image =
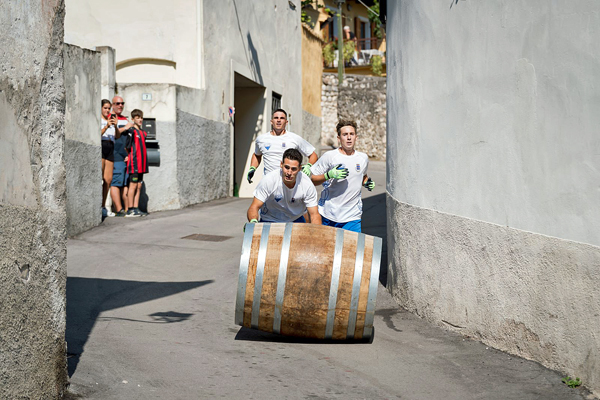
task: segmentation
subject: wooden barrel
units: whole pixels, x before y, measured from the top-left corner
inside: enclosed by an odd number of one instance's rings
[[[331,227],[299,223],[257,223],[246,225],[240,264],[235,317],[236,324],[246,327],[291,336],[322,339],[370,339],[372,335],[382,244],[381,238]]]

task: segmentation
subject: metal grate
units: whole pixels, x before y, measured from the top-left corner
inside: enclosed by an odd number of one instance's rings
[[[196,240],[200,241],[217,242],[221,242],[232,238],[233,237],[229,236],[209,235],[203,234],[193,234],[180,238],[183,239]]]

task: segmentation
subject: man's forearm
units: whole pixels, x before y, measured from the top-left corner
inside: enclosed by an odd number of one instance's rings
[[[310,223],[313,224],[321,225],[322,224],[322,220],[317,208],[318,207],[314,207],[314,210],[308,210],[308,211],[310,218]]]
[[[252,207],[250,207],[247,212],[247,217],[248,221],[252,221],[250,220],[254,219],[258,220],[259,215],[258,210],[258,208]]]
[[[260,155],[252,154],[250,167],[255,167],[256,169],[259,165],[261,161],[262,157],[262,155]]]
[[[317,154],[314,151],[309,157],[309,163],[313,165],[317,162],[318,158]]]
[[[315,186],[317,186],[325,182],[326,180],[324,173],[323,175],[312,175],[311,178],[312,181]]]

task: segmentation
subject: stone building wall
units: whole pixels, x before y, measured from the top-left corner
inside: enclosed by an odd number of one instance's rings
[[[64,44],[64,53],[65,85],[66,95],[65,136],[65,162],[67,177],[67,235],[71,237],[101,224],[102,187],[100,114],[101,102],[100,92],[101,86],[100,53],[90,50],[71,45]]]
[[[0,305],[0,399],[58,399],[64,394],[67,383],[65,343],[66,306],[66,180],[63,149],[64,145],[65,93],[63,74],[63,24],[65,12],[63,0],[32,1],[31,0],[0,2],[0,153]]]
[[[382,160],[386,158],[386,78],[357,75],[345,75],[342,87],[338,89],[338,82],[337,75],[325,73],[323,79],[321,104],[322,108],[322,125],[321,144],[325,149],[337,146],[337,134],[335,129],[338,119],[343,118],[356,120],[358,127],[358,139],[356,149],[365,153],[371,158]]]
[[[458,1],[450,10],[446,3],[423,1],[388,2],[387,31],[388,93],[387,221],[389,254],[388,287],[401,306],[426,319],[500,349],[533,360],[573,377],[580,377],[584,385],[600,395],[600,192],[597,187],[600,180],[600,45],[600,2],[592,0],[553,2],[541,0]]]

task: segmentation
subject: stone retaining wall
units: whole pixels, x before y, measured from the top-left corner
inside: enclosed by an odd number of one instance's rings
[[[353,119],[357,121],[359,139],[356,146],[358,150],[365,153],[371,158],[382,160],[386,159],[386,78],[360,75],[345,75],[342,87],[338,89],[338,80],[336,74],[326,73],[323,75],[322,96],[322,122],[321,145],[326,148],[337,146],[337,134],[335,128],[339,118]]]

